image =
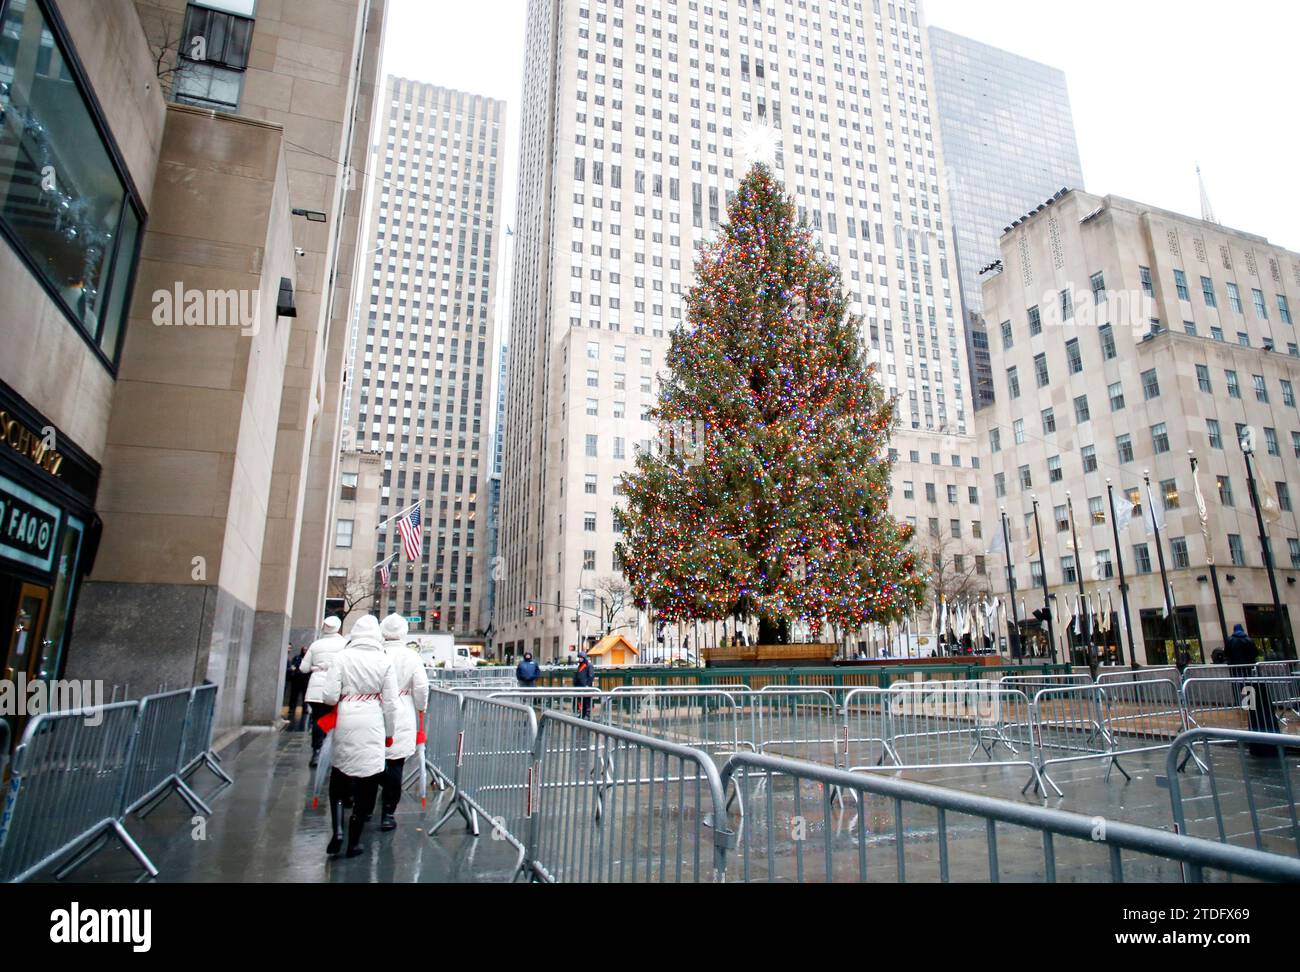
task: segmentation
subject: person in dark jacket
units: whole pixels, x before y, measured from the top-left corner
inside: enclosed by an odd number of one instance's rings
[[[573,684],[577,689],[590,689],[594,683],[594,675],[590,661],[585,651],[579,651],[578,658],[578,666],[574,676]],[[590,717],[592,699],[590,695],[585,695],[575,700],[575,710],[585,719]]]
[[[516,668],[516,678],[520,688],[533,688],[540,673],[540,668],[533,658],[531,652],[525,652],[523,659]]]
[[[1279,729],[1266,682],[1245,680],[1254,674],[1254,667],[1258,660],[1258,650],[1241,624],[1237,624],[1225,648],[1225,660],[1233,677],[1243,679],[1239,684],[1242,706],[1247,708],[1249,729],[1254,732],[1277,733]],[[1272,756],[1277,754],[1273,747],[1251,745],[1250,750],[1253,756]]]
[[[300,673],[299,666],[306,652],[306,646],[302,645],[289,663],[287,675],[289,687],[289,701],[288,718],[291,725],[291,731],[304,731],[307,727],[308,706],[305,699],[309,677]]]

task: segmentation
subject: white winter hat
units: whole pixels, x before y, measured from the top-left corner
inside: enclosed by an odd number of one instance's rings
[[[409,629],[408,623],[403,616],[393,613],[384,619],[380,627],[381,632],[386,640],[399,640],[405,637]]]
[[[336,616],[330,616],[325,618],[321,629],[328,634],[334,634],[338,633],[341,627],[341,620]]]
[[[350,641],[366,640],[371,641],[379,641],[380,629],[378,620],[372,615],[366,614],[356,621],[350,634]]]

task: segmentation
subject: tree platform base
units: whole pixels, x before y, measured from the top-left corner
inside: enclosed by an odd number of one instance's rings
[[[833,660],[837,652],[837,646],[833,644],[794,644],[790,645],[753,645],[702,649],[702,655],[707,667],[722,668],[739,668],[768,667],[784,668],[799,667],[824,667]]]

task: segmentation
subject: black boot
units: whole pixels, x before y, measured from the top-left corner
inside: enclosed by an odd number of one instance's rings
[[[311,756],[309,763],[309,768],[315,768],[319,765],[320,751],[318,750],[313,750]]]
[[[383,832],[389,832],[394,830],[398,827],[394,815],[395,811],[395,807],[384,806],[381,818],[380,830]]]
[[[359,842],[366,820],[362,817],[358,817],[355,813],[349,818],[348,837],[348,845],[345,857],[351,858],[356,857],[364,853],[364,848]]]
[[[327,847],[327,856],[336,856],[342,848],[344,833],[344,808],[341,801],[331,801],[330,805],[332,828],[332,837]]]

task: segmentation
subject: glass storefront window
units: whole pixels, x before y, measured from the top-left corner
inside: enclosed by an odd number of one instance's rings
[[[38,674],[39,678],[50,679],[59,677],[62,652],[65,647],[65,638],[68,620],[71,613],[79,576],[78,572],[85,527],[80,519],[69,516],[57,562],[57,573],[50,602],[48,618],[42,640],[42,651]]]
[[[140,215],[91,110],[86,93],[48,21],[41,0],[0,0],[0,225],[68,315],[111,362],[115,360],[139,233]]]

